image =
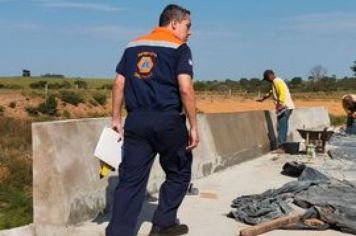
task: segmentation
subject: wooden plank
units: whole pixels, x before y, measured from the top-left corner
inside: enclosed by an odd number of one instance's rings
[[[273,230],[278,229],[284,226],[297,223],[300,221],[301,215],[297,213],[291,213],[293,214],[283,217],[282,217],[266,222],[253,226],[246,228],[241,230],[239,235],[242,236],[256,236]]]

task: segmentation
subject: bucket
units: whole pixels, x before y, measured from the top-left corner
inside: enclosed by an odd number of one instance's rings
[[[312,144],[308,144],[310,145],[307,145],[306,150],[306,154],[309,160],[314,159],[316,155],[315,150],[316,147]]]
[[[286,153],[294,155],[299,154],[299,149],[300,143],[298,142],[288,142],[283,145],[283,146]]]

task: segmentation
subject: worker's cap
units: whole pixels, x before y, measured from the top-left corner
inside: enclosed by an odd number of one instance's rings
[[[269,75],[272,75],[270,74],[274,75],[274,74],[273,70],[266,70],[263,74],[263,80],[267,80]]]

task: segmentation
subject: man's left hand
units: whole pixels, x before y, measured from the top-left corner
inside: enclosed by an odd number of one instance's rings
[[[199,142],[199,137],[197,128],[191,128],[189,132],[189,143],[187,148],[186,149],[190,151],[197,147]]]

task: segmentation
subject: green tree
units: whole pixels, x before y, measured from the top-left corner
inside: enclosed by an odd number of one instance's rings
[[[322,78],[318,83],[317,85],[318,90],[329,91],[335,91],[337,86],[336,85],[336,78],[330,77],[326,77]]]
[[[249,82],[247,78],[241,78],[239,82],[239,83],[241,87],[241,88],[246,89],[248,88]]]
[[[249,87],[251,91],[256,91],[261,88],[262,82],[263,81],[257,78],[251,78],[249,81]]]
[[[207,84],[203,81],[196,81],[194,84],[194,89],[197,91],[203,91],[208,90],[208,88]]]
[[[300,85],[300,83],[301,85],[303,81],[301,77],[295,77],[290,81],[290,85],[291,84],[296,87]]]

